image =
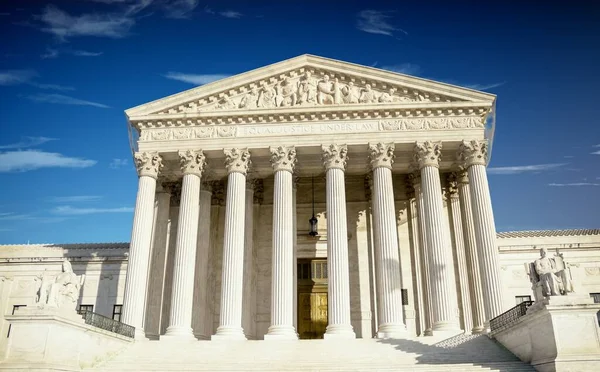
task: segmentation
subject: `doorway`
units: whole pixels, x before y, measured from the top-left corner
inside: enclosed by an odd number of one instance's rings
[[[314,259],[310,260],[298,260],[297,267],[298,295],[298,333],[300,339],[322,339],[327,326],[328,320],[327,267],[327,261],[324,259]]]

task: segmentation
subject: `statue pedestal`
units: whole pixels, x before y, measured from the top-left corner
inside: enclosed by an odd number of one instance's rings
[[[520,318],[507,328],[494,334],[492,336],[522,360],[532,364],[539,371],[545,372],[564,371],[570,372],[600,370],[600,330],[596,314],[600,309],[600,304],[594,304],[592,299],[584,295],[571,294],[564,296],[552,296],[537,302],[529,308],[526,315]]]
[[[0,369],[19,370],[45,370],[78,371],[84,368],[89,368],[116,353],[134,341],[132,339],[85,324],[82,316],[73,311],[48,308],[27,307],[17,310],[15,314],[5,317],[11,324],[11,329],[8,344],[7,358],[0,365]]]

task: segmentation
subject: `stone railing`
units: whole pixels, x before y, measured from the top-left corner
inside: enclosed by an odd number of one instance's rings
[[[520,318],[526,314],[527,310],[533,303],[533,301],[524,301],[519,304],[498,316],[490,320],[490,330],[492,334],[493,334],[509,327]]]
[[[81,314],[86,324],[118,334],[122,335],[127,337],[134,338],[135,334],[135,327],[120,322],[93,312],[85,311]]]

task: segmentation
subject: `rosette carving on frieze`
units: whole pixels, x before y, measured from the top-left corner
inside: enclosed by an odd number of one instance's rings
[[[394,156],[395,147],[394,143],[384,143],[380,142],[376,144],[369,144],[370,160],[370,164],[372,169],[380,167],[384,167],[392,169],[392,165],[394,161],[395,155]]]
[[[416,142],[414,148],[414,160],[418,165],[420,169],[427,166],[439,167],[439,162],[441,158],[442,141],[426,141],[424,142]]]
[[[224,149],[225,163],[228,173],[237,172],[246,175],[251,165],[250,154],[248,149],[231,148],[233,149]]]
[[[458,161],[462,163],[463,166],[468,167],[472,165],[486,165],[488,156],[488,140],[463,140],[459,147],[458,151],[457,156]]]
[[[180,164],[181,169],[184,175],[189,174],[198,175],[196,176],[201,177],[204,170],[206,166],[206,159],[204,155],[202,150],[185,150],[178,152]]]
[[[287,171],[293,173],[297,160],[295,146],[278,146],[276,147],[270,147],[271,158],[270,159],[273,168],[275,172],[282,170]]]
[[[323,158],[323,164],[326,169],[335,168],[345,170],[348,158],[347,153],[347,145],[342,145],[332,144],[327,146],[322,144]]]
[[[137,171],[139,176],[148,176],[157,179],[159,173],[163,167],[162,159],[158,153],[159,152],[138,152],[134,154],[134,160]]]

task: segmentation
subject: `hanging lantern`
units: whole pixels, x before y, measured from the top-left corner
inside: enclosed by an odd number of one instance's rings
[[[314,237],[318,235],[317,224],[318,226],[318,220],[315,216],[314,197],[314,175],[312,178],[312,216],[309,220],[310,227],[309,234],[309,235]]]

